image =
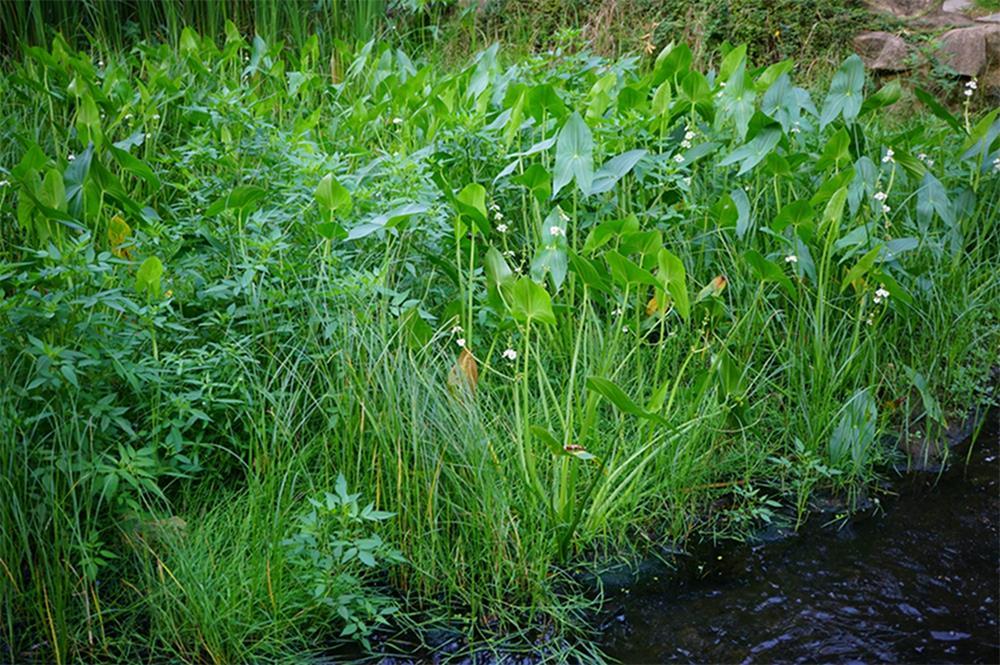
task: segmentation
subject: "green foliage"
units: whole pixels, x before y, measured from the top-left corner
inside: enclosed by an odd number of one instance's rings
[[[3,185],[0,191],[0,350],[7,388],[0,395],[0,601],[4,641],[14,654],[60,661],[163,659],[187,662],[240,662],[305,657],[356,641],[373,646],[376,631],[448,621],[469,635],[524,642],[538,626],[572,646],[586,601],[568,575],[608,557],[641,556],[647,532],[678,543],[700,528],[718,537],[743,537],[763,521],[808,515],[812,491],[853,492],[872,487],[895,452],[888,440],[917,410],[944,426],[982,389],[1000,336],[998,218],[1000,130],[996,114],[955,118],[935,110],[900,129],[881,120],[896,94],[873,91],[853,58],[843,63],[829,91],[816,95],[794,84],[789,65],[755,69],[751,49],[727,49],[718,72],[703,73],[686,44],[667,49],[652,63],[605,59],[575,48],[511,60],[495,47],[445,69],[384,40],[352,45],[308,38],[284,47],[227,23],[222,44],[176,25],[177,49],[142,41],[132,50],[80,50],[58,37],[15,58],[0,76]],[[720,498],[733,507],[721,520],[705,521]]]

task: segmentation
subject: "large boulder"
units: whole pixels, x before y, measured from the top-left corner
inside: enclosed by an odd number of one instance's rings
[[[1000,24],[981,24],[976,26],[954,29],[943,34],[938,41],[940,57],[944,63],[960,75],[974,77],[984,73],[991,60],[997,60],[1000,53]]]
[[[898,72],[907,70],[910,66],[910,49],[906,42],[899,36],[881,31],[871,31],[858,34],[853,40],[854,48],[869,69],[877,71]]]

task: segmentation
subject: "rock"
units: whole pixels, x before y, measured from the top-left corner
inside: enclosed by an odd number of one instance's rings
[[[869,0],[867,4],[873,9],[884,13],[888,13],[901,18],[910,18],[936,9],[938,4],[939,0]]]
[[[975,20],[963,14],[951,12],[937,12],[912,19],[909,23],[912,27],[928,30],[934,30],[955,27],[965,27],[977,25]]]
[[[945,12],[961,12],[973,8],[973,3],[969,0],[945,0],[942,5],[941,9]]]
[[[906,42],[899,36],[880,31],[870,31],[861,33],[854,38],[854,49],[861,57],[867,67],[872,70],[879,71],[900,72],[910,68],[909,58],[910,50]]]
[[[977,21],[983,22],[994,23],[1000,23],[1000,12],[992,14],[978,17],[977,16]]]
[[[996,59],[1000,52],[1000,24],[986,24],[970,27],[954,29],[943,34],[939,39],[939,52],[943,62],[960,75],[970,77],[978,76],[984,72],[990,59]]]

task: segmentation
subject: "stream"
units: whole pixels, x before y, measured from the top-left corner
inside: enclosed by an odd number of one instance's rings
[[[607,622],[602,627],[604,652],[623,663],[909,662],[1000,663],[998,600],[1000,596],[1000,521],[999,410],[993,409],[965,466],[968,444],[953,448],[950,467],[941,474],[921,473],[902,476],[892,486],[897,495],[881,498],[881,510],[854,518],[839,527],[815,516],[795,534],[756,544],[727,544],[698,552],[679,571],[660,577],[649,574],[626,588],[612,589]]]

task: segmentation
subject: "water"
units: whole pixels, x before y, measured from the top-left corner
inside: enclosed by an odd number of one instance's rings
[[[627,663],[694,662],[730,663],[773,662],[1000,662],[998,602],[1000,595],[1000,487],[998,475],[998,411],[994,411],[974,448],[968,468],[963,463],[966,445],[953,450],[953,464],[940,477],[928,474],[910,476],[896,483],[897,497],[880,499],[884,511],[855,519],[839,529],[812,520],[797,534],[768,544],[728,546],[698,554],[677,573],[644,579],[613,597],[603,646],[608,655]]]

